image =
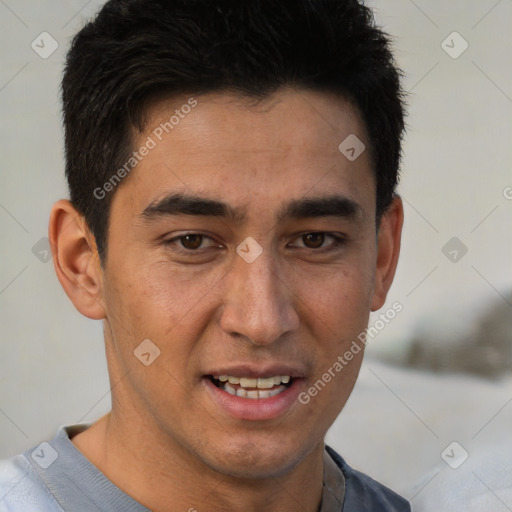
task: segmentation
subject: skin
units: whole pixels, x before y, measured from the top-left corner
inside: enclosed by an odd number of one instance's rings
[[[84,220],[65,199],[54,204],[50,221],[50,236],[58,279],[79,311],[90,318],[103,319],[108,366],[112,390],[112,412],[72,440],[80,451],[124,491],[155,512],[196,509],[200,511],[318,511],[322,488],[322,456],[324,435],[350,396],[362,362],[363,350],[305,406],[296,401],[279,417],[262,421],[233,417],[220,408],[206,388],[204,375],[214,369],[248,364],[261,368],[275,363],[292,365],[302,377],[298,382],[303,392],[313,385],[367,326],[370,311],[383,307],[398,260],[403,210],[398,196],[383,217],[377,234],[375,215],[375,182],[368,150],[351,163],[337,147],[351,133],[370,146],[356,110],[347,101],[326,93],[285,89],[258,103],[232,94],[219,92],[196,97],[198,105],[141,161],[115,192],[110,217],[107,258],[101,266],[94,240]],[[189,215],[141,215],[144,210],[167,195],[178,193],[223,201],[238,213],[236,218]],[[357,205],[354,215],[279,219],[278,214],[289,201],[342,195]],[[140,147],[158,124],[167,119],[188,99],[173,97],[150,106],[146,132],[135,136],[134,148]],[[135,347],[148,338],[160,349],[160,356],[147,367],[134,356]],[[246,237],[253,237],[264,251],[253,263],[246,263],[235,250]],[[339,246],[330,235],[302,236],[310,232],[332,234],[345,240]],[[202,238],[176,238],[190,232],[206,235]],[[199,250],[189,248],[199,241]]]

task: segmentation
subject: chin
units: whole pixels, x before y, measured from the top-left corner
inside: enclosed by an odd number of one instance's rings
[[[313,448],[306,450],[304,442],[299,446],[295,446],[291,443],[283,442],[276,437],[276,442],[261,441],[261,442],[246,440],[239,442],[232,442],[226,447],[216,447],[215,452],[209,454],[210,463],[206,463],[217,472],[236,478],[245,479],[263,479],[279,477],[293,469]]]

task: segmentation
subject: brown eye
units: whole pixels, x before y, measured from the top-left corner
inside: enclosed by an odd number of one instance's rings
[[[179,238],[183,247],[190,250],[194,250],[199,248],[202,244],[203,240],[203,235],[197,234],[189,234],[179,237]]]
[[[325,240],[325,234],[323,233],[309,233],[302,236],[303,242],[306,247],[311,248],[318,248],[322,246]]]

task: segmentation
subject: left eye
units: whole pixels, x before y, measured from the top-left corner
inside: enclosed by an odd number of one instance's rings
[[[341,245],[342,239],[333,235],[322,232],[309,232],[311,233],[306,233],[297,238],[300,243],[296,244],[296,246],[304,248],[312,249],[316,249],[328,247],[330,245]],[[331,242],[327,244],[326,242]]]
[[[168,240],[167,244],[178,244],[182,248],[187,250],[192,251],[205,248],[205,246],[213,246],[215,243],[211,238],[205,235],[194,233],[190,233],[181,235],[172,239]]]
[[[179,238],[180,243],[184,248],[194,250],[199,249],[202,244],[204,240],[203,235],[193,234],[189,234],[183,236]]]

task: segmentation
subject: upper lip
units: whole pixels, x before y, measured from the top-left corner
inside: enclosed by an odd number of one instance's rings
[[[289,376],[293,378],[300,378],[305,376],[305,372],[302,365],[280,364],[265,365],[243,364],[236,364],[217,368],[205,373],[205,375],[212,376],[219,376],[224,375],[242,378],[240,377],[259,378],[267,378],[275,376]]]

